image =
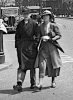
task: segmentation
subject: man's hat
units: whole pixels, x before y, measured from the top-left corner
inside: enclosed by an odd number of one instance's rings
[[[48,15],[50,15],[51,17],[52,13],[48,10],[46,10],[42,13],[41,17]]]

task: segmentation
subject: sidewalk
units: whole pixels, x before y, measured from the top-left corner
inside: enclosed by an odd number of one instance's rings
[[[3,64],[0,64],[0,71],[1,71],[11,66],[12,66],[12,61],[10,56],[8,52],[8,49],[5,42],[5,39],[3,39],[3,45],[4,49],[5,61]]]
[[[9,67],[9,69],[4,71],[4,74],[2,71],[0,74],[0,100],[73,100],[73,63],[65,63],[61,69],[61,71],[60,76],[56,78],[56,88],[52,88],[50,87],[51,83],[51,78],[45,77],[43,81],[43,86],[42,91],[41,91],[34,89],[31,90],[29,87],[30,85],[30,78],[29,73],[30,75],[29,71],[27,72],[25,80],[23,84],[23,91],[20,93],[17,92],[13,90],[12,86],[16,83],[16,74],[17,72],[15,68],[14,67],[10,69]],[[37,83],[38,81],[38,70],[37,68],[36,79],[37,77]]]
[[[56,88],[53,88],[49,87],[51,86],[51,78],[49,78],[45,76],[43,82],[43,86],[42,91],[41,91],[34,89],[31,90],[29,87],[30,87],[30,71],[27,71],[24,83],[23,84],[23,91],[21,93],[17,93],[19,92],[13,90],[13,85],[15,85],[17,80],[17,66],[14,64],[18,63],[16,61],[16,53],[15,51],[13,42],[5,42],[5,38],[6,38],[7,41],[9,39],[7,38],[5,36],[4,41],[4,49],[5,59],[5,63],[0,65],[0,100],[73,100],[73,59],[71,59],[71,58],[64,55],[65,56],[62,56],[63,65],[61,69],[60,76],[56,78]],[[39,71],[37,68],[36,73],[36,81],[38,84],[39,78]],[[11,34],[9,38],[10,40],[11,38]],[[67,62],[69,61],[69,58],[71,62]]]
[[[0,64],[0,71],[1,71],[8,68],[9,67],[13,65],[7,62],[6,62],[2,64]]]
[[[1,71],[8,68],[8,67],[12,66],[12,63],[10,59],[9,55],[6,50],[6,47],[4,51],[5,57],[5,62],[2,64],[0,64],[0,71]]]

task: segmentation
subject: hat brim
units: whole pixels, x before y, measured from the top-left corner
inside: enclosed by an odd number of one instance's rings
[[[42,18],[45,16],[51,16],[51,14],[42,14],[41,17]]]

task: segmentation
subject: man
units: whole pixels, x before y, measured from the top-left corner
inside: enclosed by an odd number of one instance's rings
[[[17,73],[17,85],[12,87],[14,88],[14,89],[18,91],[22,91],[22,84],[24,80],[26,73],[27,70],[30,70],[30,81],[31,85],[30,88],[33,89],[36,83],[35,82],[35,69],[34,67],[35,61],[37,54],[37,43],[38,45],[37,39],[36,41],[34,37],[37,37],[36,30],[38,29],[36,29],[38,25],[31,19],[28,19],[28,13],[29,15],[28,11],[29,12],[27,8],[26,11],[22,12],[24,13],[24,19],[20,22],[19,23],[16,30],[15,39],[15,46],[17,49],[17,54],[18,58],[19,66]]]

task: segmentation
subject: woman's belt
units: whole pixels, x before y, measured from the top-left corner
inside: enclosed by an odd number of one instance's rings
[[[49,40],[51,38],[48,36],[43,36],[42,35],[41,40],[45,42]]]
[[[46,42],[51,38],[48,36],[42,36],[39,43],[38,48],[38,52],[40,47],[42,41]]]
[[[52,39],[48,36],[42,36],[39,43],[38,48],[38,52],[42,41],[47,42],[48,40],[55,46],[62,52],[64,53],[64,51],[60,46],[58,42],[56,41],[50,40]]]

